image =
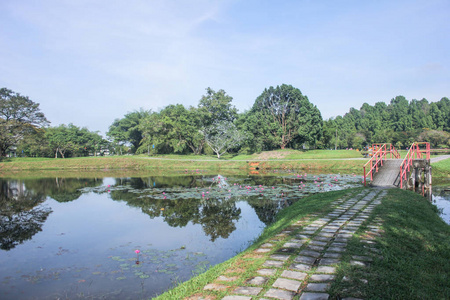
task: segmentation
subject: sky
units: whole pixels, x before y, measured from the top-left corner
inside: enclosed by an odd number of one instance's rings
[[[181,103],[187,107],[197,106],[207,87],[217,90],[222,89],[233,98],[232,104],[241,112],[249,110],[266,87],[289,84],[299,89],[320,111],[324,119],[346,114],[351,107],[359,109],[363,103],[389,102],[394,96],[403,95],[409,100],[425,98],[432,103],[450,95],[450,0],[389,0],[385,1],[335,0],[328,1],[298,0],[294,1],[238,0],[209,1],[203,0],[71,0],[0,0],[0,85],[28,97],[37,103],[53,127],[69,123],[105,134],[115,119],[123,117],[126,113],[141,109],[158,111],[168,105]]]

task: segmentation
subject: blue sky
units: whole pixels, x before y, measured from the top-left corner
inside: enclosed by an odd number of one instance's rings
[[[450,95],[450,0],[398,1],[257,1],[251,0],[209,1],[131,0],[125,1],[97,0],[1,0],[0,5],[0,86],[28,96],[38,104],[53,126],[70,123],[104,133],[116,118],[122,118],[126,113],[142,108],[156,111],[170,104],[182,103],[186,106],[196,106],[208,86],[215,90],[224,89],[233,99],[233,104],[242,112],[251,108],[255,100],[266,88],[286,83],[298,88],[319,108],[324,119],[345,114],[351,107],[360,108],[364,101],[372,105],[382,100],[387,103],[397,95],[404,95],[408,100],[425,98],[432,103]]]

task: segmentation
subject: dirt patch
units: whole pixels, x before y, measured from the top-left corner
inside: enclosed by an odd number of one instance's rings
[[[288,151],[283,152],[275,151],[266,151],[268,152],[263,152],[256,156],[256,159],[259,160],[280,159],[283,159],[291,153]]]

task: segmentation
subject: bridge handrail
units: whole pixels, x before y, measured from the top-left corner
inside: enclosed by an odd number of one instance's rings
[[[375,146],[378,150],[372,156],[370,160],[363,166],[364,172],[364,186],[366,186],[366,178],[369,174],[370,172],[370,179],[373,180],[373,172],[374,168],[378,173],[378,163],[380,163],[382,167],[383,154],[385,158],[386,155],[386,144],[381,145],[383,146],[378,146],[381,144],[373,144],[372,148],[375,150]],[[366,174],[366,167],[370,162],[370,169]],[[375,164],[373,164],[374,159],[375,160]]]
[[[369,174],[370,174],[370,179],[372,182],[373,178],[373,171],[375,168],[375,172],[378,172],[378,165],[383,165],[383,159],[386,159],[386,156],[388,152],[390,154],[390,158],[400,158],[400,155],[394,146],[390,143],[385,143],[383,144],[379,143],[375,143],[377,144],[372,144],[372,148],[374,152],[376,150],[375,154],[373,154],[370,160],[363,166],[364,172],[364,186],[366,186],[366,179]],[[366,174],[366,167],[370,162],[370,169]],[[389,150],[387,150],[387,145],[389,145]],[[373,164],[373,161],[375,161],[375,164]]]
[[[407,172],[409,172],[410,168],[412,165],[413,160],[416,158],[422,158],[423,156],[423,152],[426,154],[426,159],[429,160],[430,158],[430,143],[426,142],[413,142],[405,158],[402,162],[400,166],[400,188],[403,188],[403,180],[407,181]],[[423,151],[420,149],[420,145],[425,145],[426,149]]]

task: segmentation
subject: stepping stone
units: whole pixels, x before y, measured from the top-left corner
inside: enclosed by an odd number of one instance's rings
[[[341,247],[330,247],[326,250],[332,252],[344,252],[345,250],[345,248]]]
[[[308,283],[305,289],[305,291],[323,292],[324,292],[329,288],[329,284],[327,283]]]
[[[260,286],[265,284],[269,279],[270,278],[264,277],[256,276],[258,277],[253,277],[253,278],[247,281],[247,283],[251,285],[255,285]]]
[[[233,277],[229,277],[221,275],[222,276],[219,276],[216,280],[216,281],[231,282],[236,280],[240,277],[235,276]]]
[[[316,260],[316,258],[315,257],[303,256],[299,256],[294,259],[295,263],[296,262],[312,265]]]
[[[332,238],[331,237],[317,236],[313,239],[319,241],[327,242],[331,241]]]
[[[299,281],[288,279],[283,278],[279,278],[274,282],[273,287],[278,288],[279,288],[295,292],[298,290],[301,284],[301,282]]]
[[[308,235],[312,235],[318,230],[305,230],[300,232],[302,233],[300,234]]]
[[[282,267],[284,262],[282,261],[267,260],[263,265],[265,267],[274,267],[278,268]]]
[[[275,269],[260,269],[258,271],[257,269],[257,273],[260,275],[265,276],[273,276],[275,275],[277,270]]]
[[[329,294],[325,293],[316,293],[306,292],[301,295],[300,300],[328,300],[329,296]]]
[[[293,243],[295,242],[288,242],[284,244],[283,247],[288,248],[300,248],[304,245],[303,244],[302,242]]]
[[[333,281],[335,279],[335,275],[318,274],[314,274],[308,279],[311,281],[325,282],[326,281]]]
[[[269,289],[265,294],[264,296],[267,297],[283,300],[292,300],[295,295],[295,293],[294,292],[276,289]]]
[[[271,249],[269,248],[259,248],[254,251],[256,253],[267,253],[271,251]]]
[[[323,246],[327,245],[327,243],[322,241],[312,240],[310,243],[310,245],[319,246]]]
[[[319,251],[320,252],[324,250],[324,246],[318,246],[312,245],[308,245],[306,249],[309,250],[315,251]]]
[[[355,266],[359,266],[364,267],[368,266],[368,263],[366,262],[354,260],[351,260],[350,263],[350,265]]]
[[[366,261],[372,261],[372,258],[368,256],[359,256],[355,255],[351,257],[355,260]]]
[[[202,289],[205,290],[222,291],[227,290],[229,287],[225,285],[213,283],[209,284],[208,284]]]
[[[234,295],[236,296],[225,296],[225,297],[221,299],[224,300],[250,300],[253,298],[249,296],[238,296]]]
[[[273,247],[273,244],[269,243],[264,243],[266,244],[261,245],[261,248],[269,248]]]
[[[332,247],[346,247],[347,245],[347,243],[338,242],[334,242],[329,245]]]
[[[322,256],[325,258],[340,258],[342,255],[340,253],[334,252],[327,252]]]
[[[264,288],[256,287],[238,287],[232,292],[235,294],[252,295],[258,295],[260,291]]]
[[[311,266],[304,264],[294,264],[296,263],[292,264],[289,268],[294,270],[301,271],[309,271],[311,268]]]
[[[316,258],[320,256],[320,252],[308,250],[302,250],[300,253],[300,255],[315,257]]]
[[[294,248],[281,248],[276,251],[278,253],[288,254],[295,253],[296,251],[296,249]]]
[[[288,260],[290,256],[288,255],[278,254],[274,254],[270,256],[271,259],[276,260],[284,261]]]
[[[284,270],[282,274],[281,273],[281,277],[284,277],[292,279],[300,280],[304,280],[307,276],[308,275],[307,273],[299,272],[294,271]]]
[[[316,270],[317,273],[319,273],[334,274],[336,272],[336,268],[335,267],[325,266],[319,266]]]
[[[334,236],[334,235],[333,233],[325,232],[321,232],[317,235],[320,236],[327,237],[331,237],[330,238]]]
[[[339,259],[331,258],[324,258],[320,260],[319,265],[331,265],[339,263],[340,261]]]

